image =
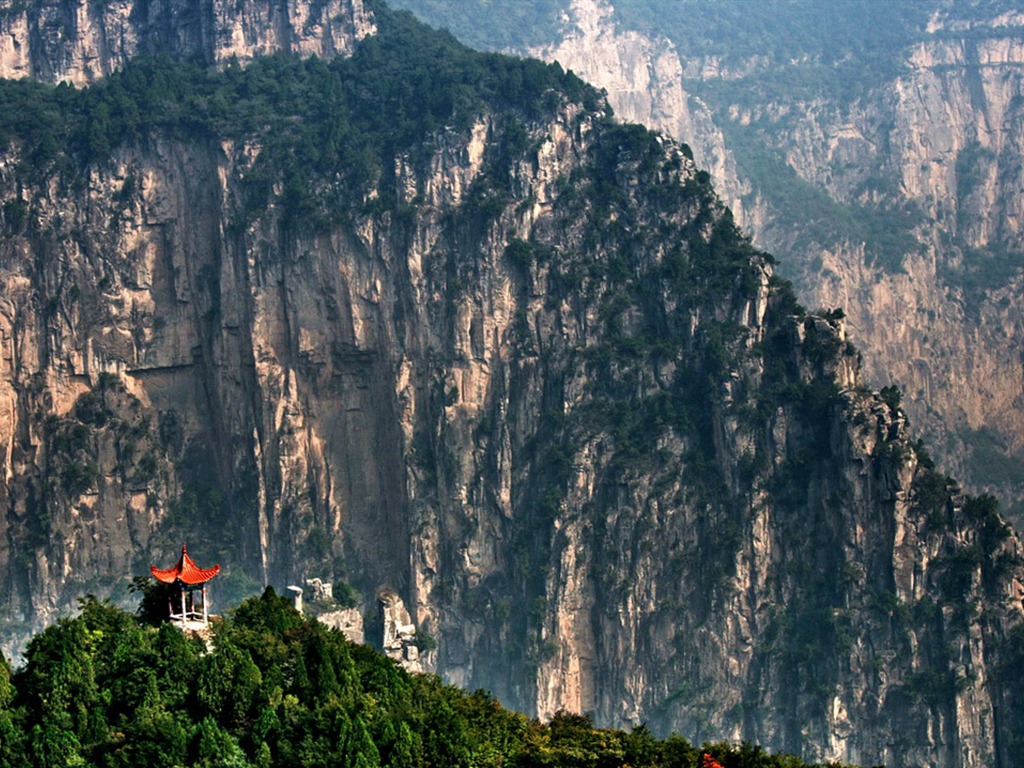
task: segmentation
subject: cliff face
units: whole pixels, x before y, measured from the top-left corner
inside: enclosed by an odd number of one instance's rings
[[[1020,73],[1020,13],[952,8],[937,2],[931,22],[883,63],[893,73],[876,83],[877,59],[864,65],[867,89],[831,93],[832,81],[804,61],[807,73],[790,89],[763,86],[802,66],[764,53],[753,56],[730,54],[730,41],[720,41],[720,54],[687,56],[687,30],[664,26],[660,37],[651,37],[623,27],[612,11],[619,3],[572,0],[561,40],[530,52],[562,63],[605,90],[619,117],[658,128],[692,144],[698,164],[711,172],[720,194],[759,245],[782,256],[782,270],[810,306],[844,308],[852,335],[864,352],[866,378],[874,385],[900,384],[911,419],[929,439],[943,468],[965,479],[969,488],[995,493],[1008,503],[1011,517],[1021,523],[1024,480],[1018,468],[1024,452],[1024,380],[1015,341],[1024,330],[1021,309],[1020,128],[1024,91]]]
[[[600,111],[553,89],[540,112],[490,98],[464,123],[429,129],[412,147],[385,154],[373,184],[348,191],[341,208],[298,217],[283,180],[271,180],[257,199],[250,184],[269,145],[256,136],[154,129],[71,171],[34,172],[13,140],[0,161],[3,368],[0,389],[6,481],[0,489],[0,576],[8,633],[50,621],[85,591],[115,594],[187,536],[195,558],[225,564],[227,586],[346,578],[365,595],[399,595],[416,625],[439,639],[434,664],[452,683],[491,689],[508,704],[545,716],[560,708],[592,712],[601,723],[638,723],[700,739],[743,738],[817,759],[951,766],[1013,765],[1024,748],[1014,729],[1024,711],[1018,668],[1024,661],[1024,568],[1020,543],[985,499],[966,499],[935,472],[908,436],[902,411],[865,389],[840,316],[803,314],[765,256],[743,240],[685,149],[636,127],[613,126]],[[315,175],[311,190],[345,188]]]
[[[1017,341],[1024,332],[1019,254],[1024,250],[1020,204],[1024,92],[1018,18],[977,19],[965,27],[940,16],[930,25],[928,38],[907,51],[904,72],[866,97],[849,104],[798,102],[786,106],[789,117],[769,117],[779,107],[765,104],[759,138],[775,135],[774,144],[798,176],[845,206],[872,210],[879,227],[906,231],[912,238],[871,251],[860,239],[846,236],[819,245],[765,194],[762,221],[754,224],[765,247],[797,257],[785,262],[811,305],[844,307],[853,336],[864,349],[868,380],[880,384],[899,382],[905,393],[909,413],[937,448],[944,466],[967,480],[971,487],[996,493],[1008,501],[1016,521],[1021,521],[1022,478],[1016,468],[1024,450],[1024,383]]]
[[[749,181],[737,170],[735,159],[709,106],[688,90],[687,81],[703,69],[684,59],[670,40],[661,36],[653,37],[625,27],[617,21],[613,4],[604,0],[568,0],[563,18],[564,22],[559,38],[545,45],[531,47],[525,52],[547,61],[556,61],[606,92],[609,103],[621,121],[641,124],[675,137],[691,146],[697,166],[712,174],[720,198],[727,204],[739,224],[756,232],[758,210],[747,213],[746,207],[751,189]],[[412,7],[421,10],[413,1]]]
[[[138,54],[198,59],[212,65],[235,59],[244,63],[254,57],[280,51],[326,58],[350,54],[358,41],[373,31],[372,19],[360,0],[330,0],[314,3],[291,0],[249,3],[226,0],[149,0],[141,2],[130,0],[47,0],[43,2],[13,2],[0,12],[0,78],[31,78],[52,83],[64,81],[78,85],[90,83],[118,69]]]

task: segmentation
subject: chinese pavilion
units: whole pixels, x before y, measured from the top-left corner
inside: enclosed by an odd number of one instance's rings
[[[167,569],[158,569],[155,565],[151,567],[151,573],[158,581],[172,585],[177,584],[180,588],[180,613],[175,612],[178,607],[174,598],[170,602],[170,619],[181,622],[182,629],[193,629],[207,626],[209,621],[206,584],[220,572],[219,564],[207,569],[198,567],[187,553],[186,545],[183,544],[179,561],[174,567]],[[196,603],[197,591],[199,594],[201,606],[197,607]]]

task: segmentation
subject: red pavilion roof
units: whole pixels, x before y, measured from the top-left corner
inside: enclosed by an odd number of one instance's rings
[[[183,543],[180,559],[174,567],[169,569],[159,569],[155,566],[151,566],[151,574],[160,581],[171,584],[177,581],[187,585],[197,585],[205,583],[219,573],[220,566],[216,565],[208,569],[199,568],[187,553],[186,547]]]

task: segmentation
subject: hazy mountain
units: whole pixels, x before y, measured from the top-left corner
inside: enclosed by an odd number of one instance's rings
[[[878,3],[872,0],[733,2],[634,0],[539,2],[399,0],[432,23],[447,26],[473,44],[555,58],[604,89],[620,117],[660,128],[693,146],[698,166],[710,171],[721,194],[757,244],[780,256],[780,273],[794,280],[801,299],[811,307],[844,308],[852,336],[864,354],[866,374],[873,386],[900,385],[911,421],[928,436],[940,465],[976,491],[993,492],[1005,500],[1018,523],[1024,522],[1024,378],[1020,361],[1022,237],[1021,198],[1024,16],[1014,2],[932,2]],[[511,7],[519,14],[536,13],[538,25],[512,22]]]

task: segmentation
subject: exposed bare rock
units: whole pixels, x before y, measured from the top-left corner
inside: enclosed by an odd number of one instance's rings
[[[621,121],[642,124],[687,142],[692,148],[697,165],[713,174],[720,197],[731,209],[739,222],[744,224],[745,204],[744,195],[750,191],[749,186],[737,173],[733,156],[726,150],[724,137],[705,104],[684,90],[683,64],[673,44],[666,38],[652,39],[638,32],[617,27],[614,22],[612,5],[604,0],[572,0],[565,16],[565,27],[559,40],[548,45],[530,49],[529,54],[548,61],[556,61],[607,92],[608,101]]]
[[[980,10],[969,19],[937,11],[923,38],[904,54],[905,71],[867,96],[850,103],[805,99],[720,106],[717,115],[685,89],[736,80],[776,65],[768,57],[683,59],[667,38],[653,39],[615,25],[612,1],[572,0],[561,40],[530,52],[562,63],[605,90],[619,117],[660,129],[692,145],[697,163],[711,173],[722,197],[758,244],[781,257],[783,274],[795,280],[802,299],[811,307],[841,307],[848,315],[851,333],[864,354],[866,378],[877,387],[897,382],[904,389],[907,412],[927,437],[940,464],[976,491],[994,492],[1008,503],[1016,523],[1024,522],[1024,475],[1012,468],[1024,459],[1024,374],[1017,341],[1024,332],[1019,262],[1012,268],[1012,255],[1024,251],[1020,168],[1024,158],[1024,78],[1021,74],[1024,49],[1012,12],[990,17]],[[782,201],[760,188],[736,162],[722,125],[758,122],[765,124],[755,139],[779,151],[798,176],[842,204],[915,211],[917,248],[887,253],[888,268],[858,240],[838,234],[825,243]]]
[[[799,174],[844,202],[865,202],[854,197],[868,174],[879,173],[893,185],[872,202],[884,206],[908,205],[923,214],[915,231],[919,250],[903,254],[900,270],[885,269],[855,241],[809,250],[791,225],[773,229],[770,211],[759,233],[762,244],[776,252],[793,254],[785,262],[812,306],[840,306],[846,311],[853,336],[864,351],[867,376],[875,384],[900,383],[911,418],[924,431],[943,465],[974,489],[997,493],[1013,506],[1024,493],[1019,473],[1000,470],[1024,457],[1024,375],[1017,341],[1024,332],[1020,271],[1005,255],[1024,251],[1020,166],[1024,153],[1020,127],[1024,116],[1024,84],[1021,41],[1000,34],[1000,24],[977,23],[969,38],[948,37],[937,20],[931,29],[936,36],[908,53],[909,71],[886,86],[875,102],[849,110],[803,105],[804,118],[779,143],[791,142],[789,161]]]
[[[121,67],[134,56],[162,54],[177,58],[195,58],[211,64],[236,60],[243,62],[278,51],[329,58],[350,54],[358,41],[373,31],[373,21],[360,0],[330,0],[314,3],[299,0],[242,2],[235,0],[154,0],[146,3],[133,0],[47,0],[43,2],[15,3],[0,13],[0,77],[13,78],[29,77],[48,82],[91,83]]]
[[[381,645],[384,653],[409,672],[419,673],[424,671],[417,642],[417,634],[415,625],[401,597],[391,590],[383,590],[378,595],[378,604],[382,634]]]
[[[327,611],[317,615],[317,620],[329,627],[340,630],[350,642],[360,644],[367,642],[362,613],[358,608],[350,608],[345,610]]]
[[[84,591],[116,588],[140,555],[179,540],[225,547],[232,568],[277,583],[344,573],[364,595],[386,586],[384,644],[408,666],[422,668],[416,626],[439,638],[432,663],[454,683],[491,689],[512,705],[546,716],[565,706],[620,726],[642,721],[699,738],[745,738],[814,758],[978,766],[990,758],[997,713],[1017,711],[1014,689],[990,671],[1021,624],[1019,542],[999,523],[949,495],[918,463],[902,414],[864,391],[841,319],[793,316],[763,257],[743,247],[691,161],[673,144],[601,123],[569,104],[554,119],[527,125],[529,151],[501,155],[507,117],[487,113],[465,130],[439,132],[425,161],[397,160],[396,183],[413,215],[358,214],[319,230],[285,229],[275,204],[237,227],[238,188],[253,154],[243,146],[163,140],[123,149],[111,165],[93,168],[80,193],[5,179],[2,194],[30,199],[32,226],[0,243],[7,299],[0,321],[8,346],[1,391],[10,415],[0,439],[9,463],[0,519],[6,615],[38,627]],[[480,188],[515,190],[488,214],[479,210]],[[210,514],[182,519],[179,505],[192,497]],[[662,327],[656,347],[643,329]]]

